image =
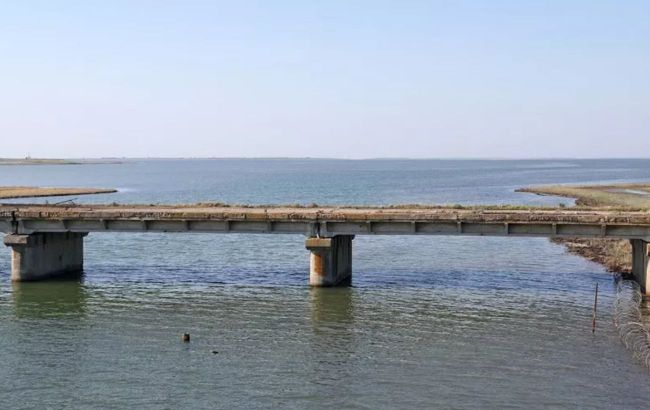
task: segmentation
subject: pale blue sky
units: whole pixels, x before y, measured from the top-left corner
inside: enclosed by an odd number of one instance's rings
[[[451,157],[650,157],[650,1],[406,1],[134,1],[14,1],[0,2],[0,157],[32,155],[42,157],[160,156],[298,156],[351,158],[396,157],[442,158]]]

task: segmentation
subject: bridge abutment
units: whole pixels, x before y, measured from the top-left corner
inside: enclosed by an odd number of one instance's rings
[[[642,295],[650,296],[650,250],[649,243],[640,239],[631,239],[632,249],[632,274],[635,280],[639,284]]]
[[[83,238],[87,233],[38,233],[26,235],[13,234],[5,235],[4,244],[12,248],[12,268],[11,277],[12,281],[32,281],[48,279],[56,277],[78,275],[83,271]]]
[[[352,241],[355,235],[339,235],[331,237],[323,238],[311,237],[306,240],[306,248],[311,252],[310,259],[310,286],[318,287],[347,286],[351,285],[352,273]]]

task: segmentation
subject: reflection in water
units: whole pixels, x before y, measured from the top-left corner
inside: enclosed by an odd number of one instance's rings
[[[310,289],[311,315],[314,331],[318,333],[320,326],[335,326],[346,325],[346,327],[353,323],[354,316],[353,303],[354,289],[349,287],[331,288],[319,288],[315,287]]]
[[[82,279],[75,280],[64,280],[29,282],[14,282],[12,291],[15,316],[21,318],[35,318],[52,317],[68,315],[74,315],[83,316],[85,313],[87,296]]]
[[[358,349],[354,333],[354,290],[350,288],[311,288],[310,295],[312,335],[310,339],[311,355],[309,362],[311,366],[310,381],[323,396],[331,397],[341,392],[341,385],[350,385],[354,378],[356,362],[350,359]]]

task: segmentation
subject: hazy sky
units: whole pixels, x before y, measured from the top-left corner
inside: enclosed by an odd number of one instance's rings
[[[650,157],[650,1],[531,1],[378,1],[270,1],[137,1],[39,1],[9,0],[0,2],[0,157],[31,155],[35,157],[168,156],[298,156],[354,158],[387,157]]]

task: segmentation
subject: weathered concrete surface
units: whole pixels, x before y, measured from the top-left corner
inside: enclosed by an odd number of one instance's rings
[[[478,209],[460,209],[449,207],[415,208],[327,207],[306,208],[285,206],[252,207],[232,206],[179,205],[72,205],[0,204],[0,218],[39,219],[92,219],[183,220],[201,220],[314,221],[435,221],[454,222],[458,221],[491,223],[496,222],[546,222],[569,223],[612,223],[650,225],[650,212],[642,211],[547,209],[513,210],[487,207]]]
[[[306,239],[306,248],[311,251],[310,260],[310,286],[318,287],[347,286],[351,285],[352,275],[352,241],[355,236],[349,235],[338,235],[330,238],[324,238],[312,237]]]
[[[40,233],[29,235],[17,235],[13,234],[5,236],[4,244],[12,248],[12,265],[11,280],[16,281],[31,281],[47,279],[56,277],[80,274],[83,270],[83,240],[84,234],[78,233]]]
[[[118,192],[114,189],[90,188],[54,188],[32,187],[23,187],[17,186],[15,187],[0,187],[0,199],[24,198],[61,196],[82,195],[109,193]]]
[[[650,295],[650,248],[648,242],[636,239],[631,241],[632,247],[632,274],[635,280],[639,284],[642,294],[647,296]]]

